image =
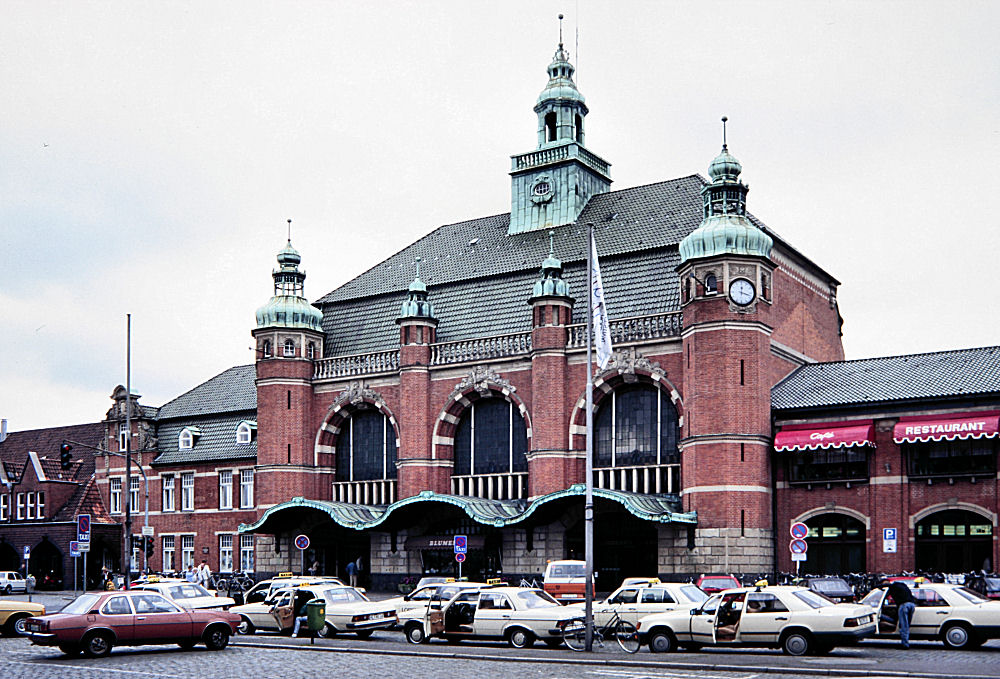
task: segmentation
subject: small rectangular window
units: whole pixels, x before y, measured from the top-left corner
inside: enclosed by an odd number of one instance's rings
[[[219,473],[219,509],[233,509],[233,475],[232,470],[221,470]]]
[[[0,494],[0,522],[5,522],[9,520],[10,506],[10,495],[5,493],[6,494]]]
[[[254,536],[251,534],[240,535],[240,570],[246,573],[252,573],[254,570]]]
[[[27,492],[26,495],[26,503],[27,509],[26,520],[35,520],[35,501],[34,492]]]
[[[233,535],[229,534],[219,535],[219,572],[232,572],[233,568]]]
[[[175,553],[175,538],[172,536],[163,536],[162,540],[163,552],[163,559],[162,570],[165,572],[172,572],[176,570]]]
[[[162,511],[166,512],[175,510],[175,476],[172,474],[168,474],[161,477],[162,481]]]
[[[109,505],[109,511],[113,514],[118,514],[122,512],[122,500],[121,496],[122,492],[122,479],[118,478],[110,478]]]
[[[244,469],[240,471],[240,508],[252,508],[254,505],[254,469]]]
[[[194,565],[194,547],[195,535],[182,535],[181,540],[182,553],[181,560],[181,567],[185,570],[190,566]]]
[[[45,519],[45,503],[44,492],[40,491],[36,493],[36,517],[39,519]]]
[[[194,498],[194,473],[185,473],[181,475],[182,486],[181,491],[182,495],[181,500],[181,507],[182,511],[193,511],[195,507]]]

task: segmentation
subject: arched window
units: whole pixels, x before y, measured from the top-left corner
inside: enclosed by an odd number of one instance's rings
[[[237,427],[236,438],[237,445],[247,445],[251,443],[255,434],[257,426],[256,422],[244,421]]]
[[[396,437],[394,429],[388,418],[380,411],[368,407],[354,412],[347,421],[341,425],[336,444],[336,481],[351,481],[393,479],[397,476],[396,464],[397,454]]]
[[[463,414],[455,433],[454,455],[454,475],[488,474],[522,472],[527,470],[527,428],[516,405],[504,398],[488,398],[475,401]]]
[[[557,120],[555,112],[550,112],[546,114],[544,121],[545,121],[546,139],[548,141],[555,141],[556,139]]]
[[[295,357],[295,345],[293,339],[285,339],[283,346],[283,357]]]
[[[717,278],[714,273],[710,273],[706,275],[705,284],[705,295],[715,295],[718,291],[717,282]]]
[[[594,423],[596,437],[594,468],[634,466],[677,463],[679,459],[678,448],[679,429],[677,412],[668,394],[652,385],[638,384],[615,389],[598,410]]]
[[[307,346],[307,358],[311,360],[315,358],[316,350],[316,346],[314,342],[309,342]]]
[[[185,427],[180,433],[178,437],[178,448],[181,450],[188,450],[192,449],[201,432],[197,427]]]
[[[583,118],[579,115],[575,115],[575,123],[576,141],[581,144],[583,143]]]
[[[272,353],[271,342],[268,340],[263,340],[262,345],[261,352],[263,357],[268,358],[272,357]]]

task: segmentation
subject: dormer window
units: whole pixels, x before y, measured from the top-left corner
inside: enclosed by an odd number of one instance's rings
[[[705,295],[715,295],[718,291],[717,278],[714,273],[710,273],[706,276],[705,283]]]
[[[239,445],[247,445],[251,443],[256,433],[257,425],[255,421],[244,421],[239,424],[236,433],[236,443]]]
[[[261,353],[264,358],[270,358],[272,355],[271,341],[265,339],[262,343]]]
[[[201,431],[196,427],[185,427],[180,433],[178,439],[178,448],[181,450],[188,450],[192,449],[196,441],[200,437]]]
[[[283,350],[283,357],[295,357],[295,345],[293,340],[288,339],[284,341]]]

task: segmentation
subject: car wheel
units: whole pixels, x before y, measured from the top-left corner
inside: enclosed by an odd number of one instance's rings
[[[355,632],[358,638],[363,639],[367,639],[371,637],[373,633],[373,630],[360,630]]]
[[[963,649],[972,647],[974,636],[969,627],[963,624],[954,624],[947,627],[942,633],[942,638],[945,645],[950,648],[955,649]]]
[[[12,618],[8,623],[14,634],[22,636],[27,634],[26,620],[31,616],[21,615]]]
[[[535,638],[531,632],[522,628],[517,628],[508,633],[508,641],[509,645],[515,648],[529,648],[533,645]]]
[[[237,627],[237,632],[242,635],[247,635],[255,633],[255,626],[249,619],[245,617],[241,617],[241,620]]]
[[[79,654],[81,649],[76,645],[69,644],[67,645],[59,645],[58,647],[60,651],[64,654],[69,657],[75,657]]]
[[[671,631],[667,630],[655,630],[651,635],[648,644],[651,652],[656,653],[667,653],[675,651],[677,647],[677,642],[675,637]]]
[[[90,635],[83,641],[83,651],[86,656],[94,658],[107,656],[111,651],[113,647],[113,641],[111,637],[108,633],[98,632]]]
[[[317,636],[321,638],[330,638],[336,635],[337,631],[331,624],[325,623],[323,627],[317,632]]]
[[[807,632],[801,631],[793,631],[786,634],[783,638],[781,644],[783,652],[789,655],[796,656],[800,656],[807,655],[812,650],[813,644],[811,636]]]
[[[5,595],[10,595],[12,592],[12,586],[8,584],[4,589],[3,591]]]
[[[214,625],[207,630],[204,635],[204,640],[208,650],[216,651],[224,649],[228,645],[230,638],[230,633],[228,628],[221,625]]]
[[[412,644],[418,644],[427,643],[428,639],[427,638],[422,624],[416,623],[410,623],[405,628],[404,633],[408,642]]]

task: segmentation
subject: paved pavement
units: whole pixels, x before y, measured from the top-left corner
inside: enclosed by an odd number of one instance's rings
[[[366,679],[390,677],[456,679],[474,676],[502,679],[563,679],[574,676],[589,679],[640,678],[743,679],[763,673],[804,677],[816,675],[886,677],[1000,677],[1000,641],[993,641],[974,651],[951,651],[938,642],[915,642],[909,651],[887,642],[867,641],[856,647],[838,648],[825,657],[793,658],[771,650],[706,649],[696,653],[649,654],[648,648],[629,656],[611,644],[588,655],[564,649],[537,648],[516,650],[499,643],[462,642],[454,645],[436,641],[418,646],[407,644],[399,632],[377,632],[367,642],[347,633],[331,639],[296,639],[267,633],[234,638],[231,647],[221,655],[199,650],[183,653],[175,647],[145,647],[138,649],[117,649],[111,658],[99,660],[66,659],[56,651],[33,646],[25,639],[0,639],[0,656],[10,661],[0,664],[0,677],[46,676],[50,667],[60,679],[69,679],[80,666],[81,676],[140,676],[152,672],[160,676],[196,676],[203,679],[219,676],[245,676],[251,672],[257,677],[328,676],[335,667],[338,679],[356,676]],[[54,612],[72,598],[72,592],[36,594],[32,597]],[[272,666],[286,669],[271,675],[267,668]],[[315,666],[318,675],[305,672]],[[223,659],[225,667],[214,667]],[[54,671],[62,667],[70,673]]]

